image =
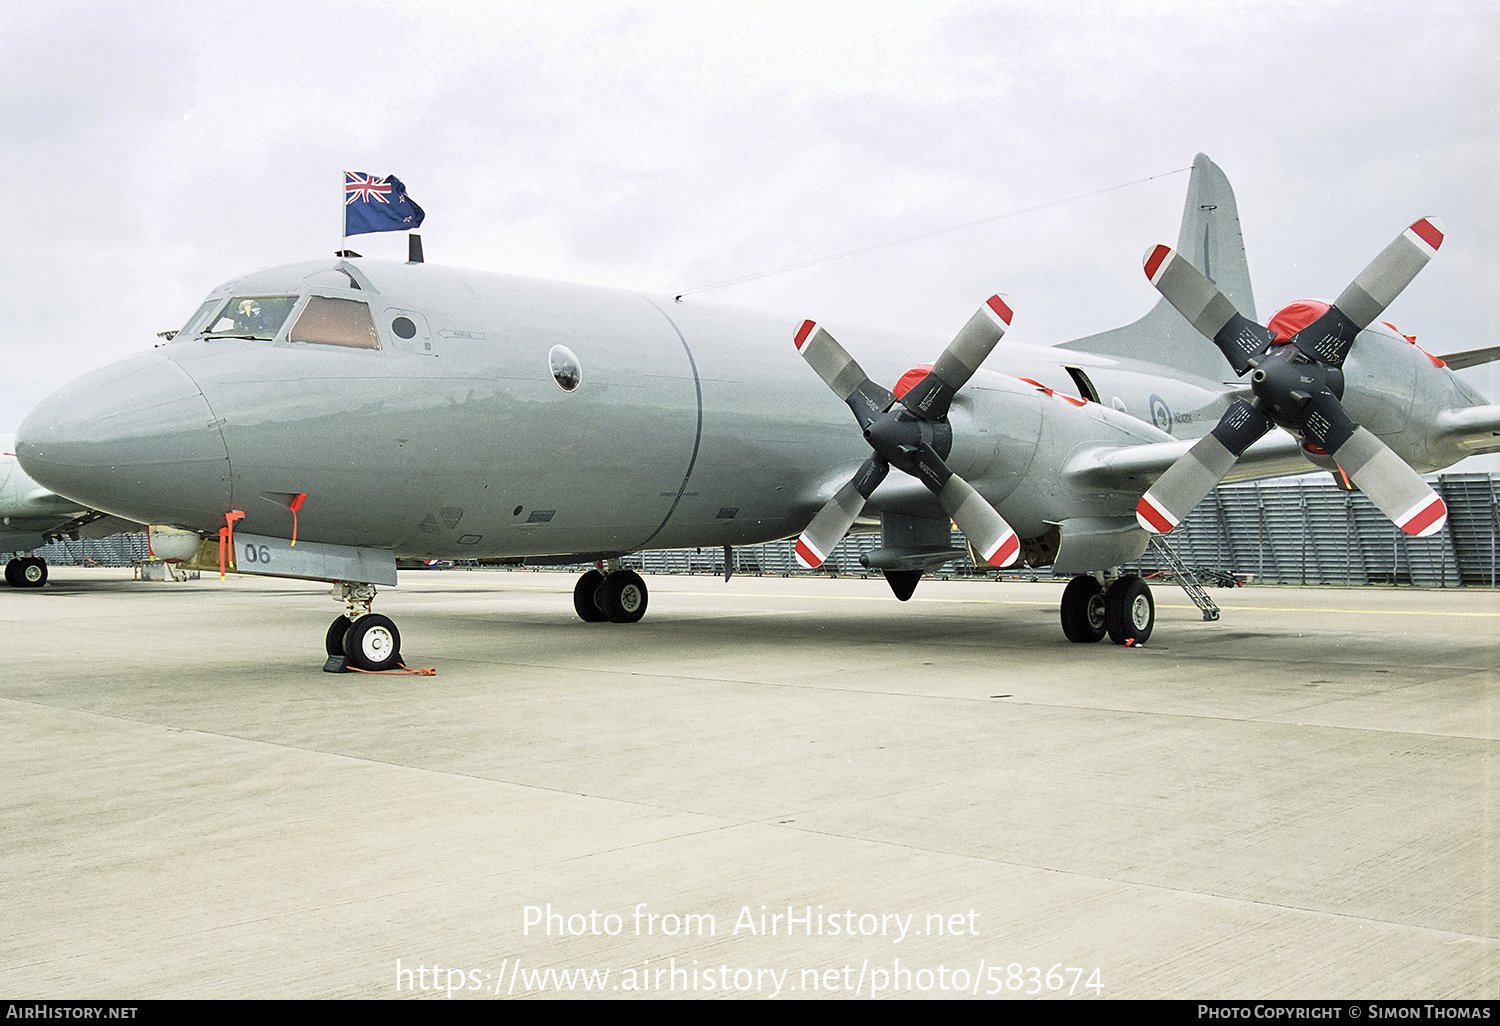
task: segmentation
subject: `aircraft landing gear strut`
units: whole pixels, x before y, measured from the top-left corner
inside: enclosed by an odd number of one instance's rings
[[[359,582],[339,582],[333,587],[332,597],[344,605],[345,613],[335,618],[328,630],[325,641],[327,656],[323,672],[338,673],[349,672],[353,669],[377,672],[395,669],[401,665],[400,634],[391,618],[371,613],[371,605],[376,594],[375,585]]]
[[[1149,586],[1138,577],[1131,575],[1118,577],[1106,583],[1092,575],[1078,575],[1070,581],[1064,592],[1061,604],[1061,619],[1064,632],[1070,641],[1081,643],[1097,642],[1107,634],[1116,645],[1141,645],[1150,637],[1154,624],[1154,600]]]
[[[39,588],[47,582],[48,572],[46,561],[38,556],[12,558],[5,567],[5,580],[10,586],[20,588]]]
[[[575,585],[573,598],[575,611],[584,622],[636,623],[643,617],[647,609],[648,593],[644,580],[632,570],[624,568],[620,560],[613,559],[581,575]]]

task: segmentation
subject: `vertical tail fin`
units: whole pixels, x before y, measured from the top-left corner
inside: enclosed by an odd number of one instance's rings
[[[1221,169],[1202,153],[1195,158],[1177,244],[1177,252],[1186,257],[1234,304],[1239,312],[1251,320],[1257,320],[1256,311],[1235,197],[1231,185]]]
[[[1227,177],[1206,155],[1198,154],[1193,164],[1176,251],[1206,275],[1247,319],[1257,317],[1235,197]],[[1213,380],[1221,380],[1228,372],[1221,353],[1163,299],[1148,314],[1132,324],[1062,344],[1062,348],[1141,360],[1172,367]]]

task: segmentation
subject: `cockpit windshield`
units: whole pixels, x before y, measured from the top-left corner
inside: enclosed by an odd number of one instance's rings
[[[203,332],[204,338],[231,337],[270,340],[274,339],[297,301],[298,296],[239,296],[232,298],[219,315]]]
[[[222,305],[223,299],[210,299],[201,305],[179,331],[161,334],[170,340],[180,334],[186,339],[193,333],[202,329],[207,318]]]

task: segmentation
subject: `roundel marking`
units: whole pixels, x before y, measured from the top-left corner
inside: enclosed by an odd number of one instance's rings
[[[1152,423],[1161,430],[1171,434],[1173,422],[1173,416],[1167,404],[1160,396],[1153,394],[1149,398],[1150,410]]]

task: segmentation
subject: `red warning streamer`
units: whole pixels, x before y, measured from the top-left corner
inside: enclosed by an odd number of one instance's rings
[[[293,515],[293,528],[290,545],[295,547],[297,540],[297,516],[298,512],[307,498],[307,493],[298,493],[292,499],[289,505],[289,508]]]
[[[226,571],[226,552],[232,556],[233,534],[234,523],[247,515],[242,511],[234,510],[225,513],[226,526],[219,529],[219,560],[221,580],[225,579]]]

